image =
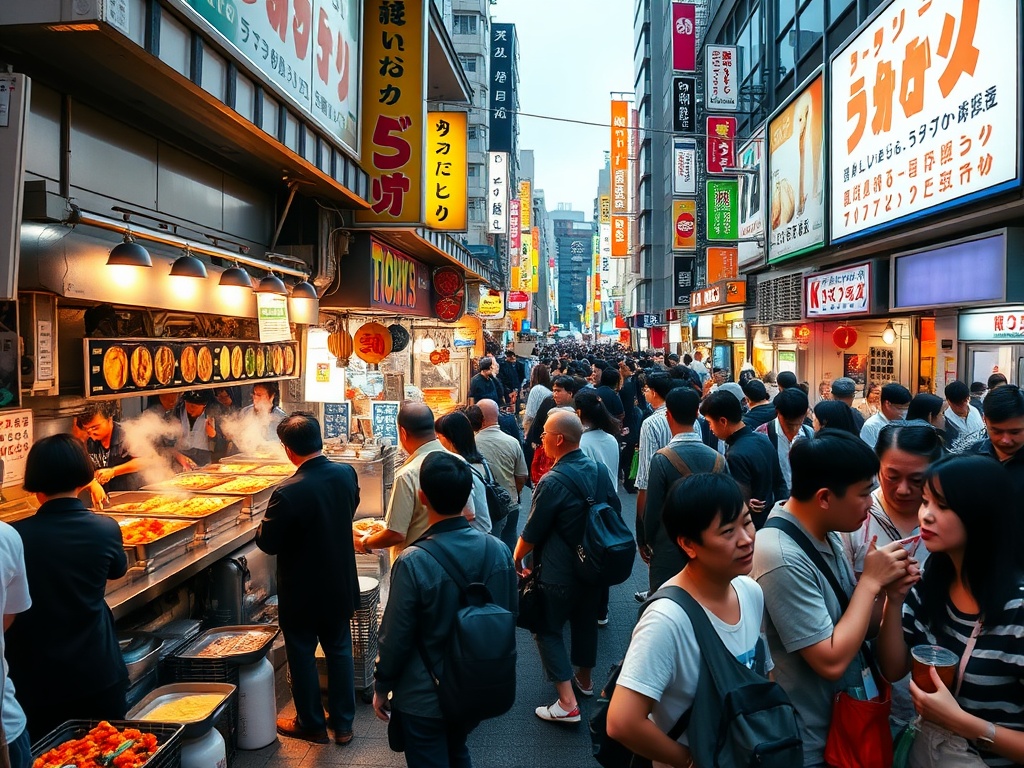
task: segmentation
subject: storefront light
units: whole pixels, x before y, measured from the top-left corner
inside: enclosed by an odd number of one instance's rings
[[[894,343],[896,339],[896,332],[892,321],[890,319],[887,323],[882,333],[882,339],[885,344],[890,345]]]
[[[235,287],[248,289],[249,291],[253,290],[253,285],[251,277],[243,268],[236,264],[227,269],[222,273],[218,284],[223,287]]]
[[[126,229],[123,238],[123,242],[116,245],[111,249],[106,264],[111,266],[152,267],[152,259],[147,249],[133,240],[130,229]]]
[[[204,263],[193,255],[187,245],[184,253],[173,262],[170,272],[170,276],[181,277],[198,278],[203,279],[207,278],[207,271]]]
[[[287,296],[288,292],[283,280],[272,273],[262,279],[259,283],[256,289],[256,293],[269,293]]]

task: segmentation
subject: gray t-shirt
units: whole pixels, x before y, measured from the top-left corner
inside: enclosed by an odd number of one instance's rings
[[[775,663],[775,678],[789,696],[797,711],[804,740],[804,766],[824,765],[823,753],[831,716],[833,698],[836,692],[863,685],[861,674],[864,661],[859,653],[838,682],[831,682],[819,676],[798,652],[830,637],[842,614],[838,600],[824,576],[798,545],[785,532],[765,527],[757,533],[752,576],[762,588],[765,601],[766,630],[771,655]],[[768,518],[779,516],[796,524],[810,538],[849,596],[855,588],[854,575],[843,554],[842,544],[837,533],[828,533],[826,543],[814,539],[794,516],[787,512],[780,503],[773,508]]]

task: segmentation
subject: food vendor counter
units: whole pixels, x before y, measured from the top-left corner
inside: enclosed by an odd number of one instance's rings
[[[364,447],[354,443],[343,444],[327,440],[324,446],[324,453],[331,461],[349,464],[356,471],[360,493],[360,503],[355,515],[356,519],[372,517],[377,518],[383,517],[388,503],[394,478],[396,448],[392,446],[383,447],[374,445]]]

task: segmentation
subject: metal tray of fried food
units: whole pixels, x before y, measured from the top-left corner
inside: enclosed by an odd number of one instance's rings
[[[252,496],[281,482],[284,478],[269,476],[211,474],[196,472],[180,474],[169,480],[147,486],[142,490],[163,491],[187,490],[197,493],[219,495]]]
[[[171,720],[161,717],[160,722],[181,722],[184,727],[183,737],[187,739],[199,738],[205,734],[213,727],[236,692],[236,686],[232,684],[199,682],[186,682],[166,685],[156,688],[129,711],[130,719],[148,721],[154,718],[146,717],[149,713],[161,706],[175,702],[190,696],[201,695],[221,695],[221,700],[207,712],[198,717]]]
[[[195,534],[195,520],[183,519],[172,520],[164,518],[143,517],[136,515],[122,515],[110,514],[122,527],[134,521],[146,521],[167,525],[167,532],[145,543],[125,544],[125,549],[135,548],[137,560],[149,563],[154,567],[184,554]]]
[[[249,475],[287,477],[293,474],[296,468],[293,464],[286,462],[272,462],[268,461],[261,463],[254,461],[227,462],[226,460],[220,463],[209,465],[203,468],[203,472],[215,474]]]
[[[144,491],[131,491],[110,493],[110,505],[99,511],[105,514],[119,514],[166,519],[187,519],[196,521],[195,537],[207,539],[228,528],[238,524],[243,513],[245,498],[231,495],[217,496],[202,494],[181,494]]]
[[[199,636],[192,644],[176,655],[180,658],[220,660],[230,664],[243,665],[255,663],[265,656],[267,651],[279,632],[277,625],[255,625],[242,625],[224,626],[211,629]],[[245,642],[243,647],[232,647],[232,643]],[[218,645],[225,645],[224,651],[218,650]]]
[[[280,463],[289,461],[282,447],[279,444],[262,451],[235,454],[223,457],[220,461],[223,463],[234,463],[239,462],[269,464],[267,463]]]

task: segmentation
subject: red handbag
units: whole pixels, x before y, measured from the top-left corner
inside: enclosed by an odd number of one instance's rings
[[[531,481],[535,484],[554,466],[554,462],[546,453],[542,444],[535,449],[531,462],[530,473]]]

